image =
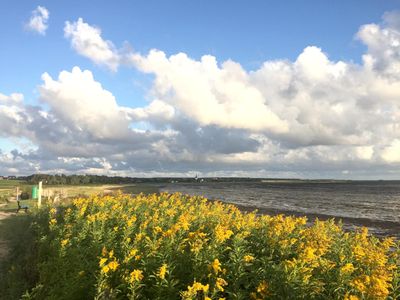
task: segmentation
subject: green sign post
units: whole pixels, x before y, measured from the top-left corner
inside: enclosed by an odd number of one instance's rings
[[[38,186],[33,186],[32,189],[32,199],[38,199]]]

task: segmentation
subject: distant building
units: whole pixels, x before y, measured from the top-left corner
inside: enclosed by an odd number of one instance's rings
[[[2,176],[0,176],[0,180],[3,180],[5,178]]]

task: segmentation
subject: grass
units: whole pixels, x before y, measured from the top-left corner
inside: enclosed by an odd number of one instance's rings
[[[70,202],[67,200],[77,197],[87,197],[94,194],[105,194],[115,192],[119,190],[124,193],[136,195],[142,193],[147,194],[159,192],[159,185],[155,184],[139,184],[117,185],[100,185],[94,184],[96,185],[43,185],[43,201],[48,198],[52,201],[57,197],[60,201],[58,202]],[[0,207],[0,211],[15,211],[18,205],[14,202],[10,202],[9,199],[15,197],[15,189],[18,185],[21,191],[31,193],[33,185],[27,184],[23,181],[11,180],[0,180],[0,204],[5,204]],[[35,206],[38,200],[23,200],[25,204],[29,205],[31,207]]]
[[[37,237],[32,226],[35,218],[32,214],[20,213],[22,214],[1,220],[0,221],[0,235],[3,240],[7,242],[9,250],[10,249],[7,260],[3,261],[0,260],[0,288],[3,292],[0,295],[0,299],[18,299],[21,297],[26,290],[33,286],[38,279],[38,273],[35,267],[37,258],[35,237]],[[15,298],[9,295],[19,295]]]
[[[26,185],[23,181],[15,180],[0,180],[0,204],[5,203],[7,203],[11,197],[15,196],[16,191],[16,187],[19,186],[22,191],[28,190],[30,186]]]
[[[0,211],[7,212],[16,212],[17,208],[17,203],[15,202],[9,202],[2,206],[0,210]],[[21,204],[24,205],[28,205],[29,209],[30,210],[35,209],[37,206],[37,200],[31,199],[27,200],[21,200]],[[21,209],[19,213],[20,214],[24,213],[23,209],[22,211]]]
[[[44,186],[43,191],[44,198],[50,194],[57,194],[67,198],[75,197],[80,196],[89,196],[93,194],[105,194],[113,192],[120,190],[125,193],[135,194],[144,193],[146,194],[151,193],[156,193],[159,189],[157,185],[153,184],[137,184],[133,185],[74,185],[58,186],[60,185],[52,186]]]
[[[0,180],[0,189],[5,188],[11,188],[24,183],[24,181],[16,180]]]
[[[124,185],[120,187],[122,188],[113,189],[116,190],[120,189],[123,193],[130,194],[134,194],[134,195],[142,193],[146,194],[150,194],[159,192],[159,187],[161,187],[157,184],[138,184],[134,185]]]

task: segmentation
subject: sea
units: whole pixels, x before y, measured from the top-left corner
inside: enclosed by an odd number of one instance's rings
[[[199,182],[187,183],[176,182],[167,184],[161,188],[161,191],[170,192],[179,192],[185,194],[203,196],[209,199],[237,205],[242,211],[256,211],[260,214],[281,214],[299,216],[307,216],[311,224],[317,217],[321,220],[332,219],[342,222],[344,230],[354,230],[360,227],[367,227],[371,233],[379,237],[391,236],[400,239],[400,181],[312,181],[290,180],[263,180],[247,182]]]

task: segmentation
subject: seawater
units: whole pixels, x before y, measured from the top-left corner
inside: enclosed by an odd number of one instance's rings
[[[241,208],[248,211],[257,209],[260,213],[293,215],[298,216],[304,215],[309,217],[310,222],[316,218],[325,219],[334,218],[342,221],[345,229],[354,229],[361,226],[368,227],[371,232],[379,236],[392,236],[400,238],[400,181],[361,181],[339,182],[287,181],[263,181],[257,182],[209,182],[187,183],[172,183],[165,186],[160,190],[170,192],[179,192],[185,194],[203,196],[207,198],[237,205]]]

